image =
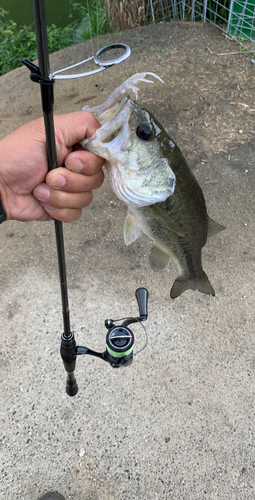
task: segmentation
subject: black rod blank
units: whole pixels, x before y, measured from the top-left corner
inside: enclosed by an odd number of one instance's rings
[[[53,84],[49,85],[41,84],[41,91],[43,112],[45,128],[47,149],[49,170],[56,168],[57,164],[57,160],[53,114],[53,105],[54,101]],[[38,57],[40,73],[43,78],[48,79],[50,72],[47,37],[45,6],[44,1],[40,0],[33,0],[34,6],[34,11],[37,45]],[[62,222],[54,220],[59,267],[61,293],[62,299],[64,326],[64,338],[70,338],[70,326],[66,270],[63,231],[63,227]]]
[[[44,0],[33,0],[35,26],[37,43],[38,60],[39,64],[40,74],[43,79],[39,81],[41,89],[42,106],[43,112],[46,138],[48,161],[49,171],[57,167],[57,159],[54,127],[53,114],[53,108],[54,100],[53,85],[54,81],[49,80],[50,71],[47,35],[45,4]],[[62,337],[63,341],[74,341],[74,336],[70,329],[70,318],[68,300],[68,295],[66,271],[63,230],[62,221],[54,220],[56,240],[59,269],[60,283],[62,302],[62,306],[64,329]],[[71,385],[74,389],[75,383],[75,379],[73,373],[65,367],[68,372],[67,386]],[[77,383],[74,391],[69,395],[75,395],[78,390]],[[74,370],[75,362],[72,369]]]

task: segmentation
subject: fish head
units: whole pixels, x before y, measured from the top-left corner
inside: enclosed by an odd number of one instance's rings
[[[120,103],[115,104],[109,109],[103,111],[97,118],[102,125],[91,138],[86,139],[81,143],[82,147],[106,159],[106,168],[109,175],[112,187],[117,196],[129,206],[135,206],[140,207],[164,201],[174,192],[176,180],[175,175],[170,166],[170,158],[166,156],[162,143],[163,137],[166,133],[162,127],[148,110],[125,95]]]

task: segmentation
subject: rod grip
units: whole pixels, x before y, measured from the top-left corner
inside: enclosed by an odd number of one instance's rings
[[[70,337],[71,338],[67,339],[62,334],[61,341],[60,352],[64,365],[67,374],[66,391],[68,395],[72,397],[76,395],[78,391],[78,388],[74,373],[76,362],[76,344],[72,331]]]

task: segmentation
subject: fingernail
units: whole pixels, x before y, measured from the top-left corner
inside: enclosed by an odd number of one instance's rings
[[[51,211],[55,210],[55,207],[51,206],[46,203],[43,203],[42,205],[46,210],[50,210]]]
[[[45,201],[49,198],[50,194],[50,190],[45,186],[39,186],[35,188],[33,192],[34,196],[40,201]]]
[[[72,158],[68,163],[67,168],[72,170],[76,172],[78,172],[84,168],[84,164],[77,158]]]
[[[66,184],[66,180],[64,176],[60,175],[57,175],[51,179],[50,184],[53,188],[58,189],[59,189],[65,185]]]

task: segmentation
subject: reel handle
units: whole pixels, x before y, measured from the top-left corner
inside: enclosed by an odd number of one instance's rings
[[[143,288],[140,288],[136,290],[135,294],[137,301],[139,309],[140,320],[146,320],[148,315],[148,310],[147,308],[148,304],[148,300],[149,294],[147,289]]]

